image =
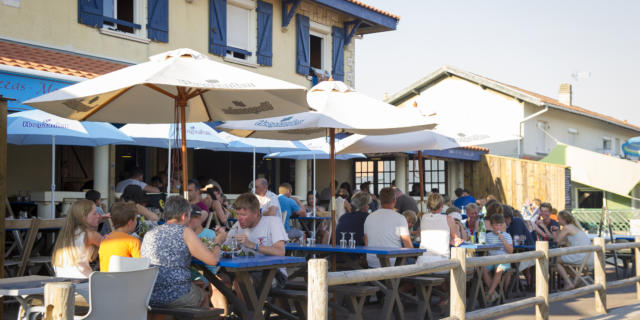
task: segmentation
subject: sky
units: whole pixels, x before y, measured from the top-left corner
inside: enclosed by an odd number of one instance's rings
[[[356,67],[355,86],[357,90],[381,100],[385,93],[393,94],[444,65],[449,65],[556,99],[560,83],[571,83],[573,87],[573,104],[640,125],[640,17],[640,1],[608,0],[604,1],[582,0],[547,0],[525,1],[497,0],[471,1],[451,0],[363,0],[368,4],[401,17],[397,30],[367,35],[356,41]],[[571,75],[576,73],[589,74],[576,80]]]

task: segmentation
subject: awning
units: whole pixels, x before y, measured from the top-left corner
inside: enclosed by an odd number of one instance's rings
[[[571,167],[571,180],[592,187],[624,196],[628,197],[633,188],[640,182],[640,164],[576,147],[562,144],[558,144],[548,156],[539,161],[564,165]]]

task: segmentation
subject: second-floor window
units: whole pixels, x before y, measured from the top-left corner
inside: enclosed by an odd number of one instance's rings
[[[612,153],[612,139],[609,137],[603,137],[602,141],[602,145],[603,153],[608,154]]]
[[[256,5],[255,1],[247,0],[227,0],[227,57],[243,60],[250,62],[255,62],[256,24],[255,9]]]
[[[138,0],[104,0],[103,5],[103,27],[111,30],[115,30],[127,33],[135,33],[137,29],[141,29],[141,25],[137,23],[136,19],[136,7]]]

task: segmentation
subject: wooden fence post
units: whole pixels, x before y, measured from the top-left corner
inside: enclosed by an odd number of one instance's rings
[[[450,284],[450,317],[454,319],[464,320],[466,316],[466,248],[453,247],[451,253],[451,258],[459,261],[461,263],[459,267],[451,269]]]
[[[635,249],[634,247],[635,261],[635,268],[636,268],[635,272],[635,276],[640,276],[640,248],[636,247]],[[637,299],[640,300],[640,282],[636,282],[636,285]],[[635,241],[636,243],[640,242],[640,236],[635,236]]]
[[[74,320],[75,290],[75,286],[70,282],[58,282],[56,283],[46,283],[44,287],[44,304],[46,312],[45,319],[62,320]]]
[[[307,316],[309,320],[327,320],[328,316],[328,284],[327,280],[328,268],[328,261],[325,259],[310,259],[308,262],[308,289]]]
[[[548,285],[549,277],[549,244],[545,241],[536,241],[536,251],[540,251],[544,253],[543,257],[536,259],[536,283],[535,285],[536,297],[542,297],[545,303],[536,305],[535,309],[536,313],[536,320],[548,320],[549,316],[549,283]]]
[[[598,237],[593,240],[594,245],[598,246],[601,248],[594,253],[594,283],[602,286],[602,290],[595,290],[595,306],[598,313],[604,314],[607,312],[606,307],[606,278],[605,267],[606,269],[605,261],[606,255],[605,242],[605,238]]]

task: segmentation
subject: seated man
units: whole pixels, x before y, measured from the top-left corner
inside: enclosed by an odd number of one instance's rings
[[[262,216],[276,216],[282,220],[282,214],[280,206],[277,195],[274,193],[268,190],[268,181],[263,178],[258,178],[255,182],[255,195],[259,202]]]
[[[281,256],[285,256],[285,242],[289,240],[280,217],[274,216],[260,216],[260,204],[256,195],[249,193],[244,193],[237,198],[233,205],[236,211],[238,221],[231,228],[227,237],[228,240],[234,239],[241,245],[244,252],[260,256],[264,255]],[[274,280],[278,286],[283,286],[287,275],[286,270],[282,267]],[[254,278],[254,283],[258,283],[261,272],[256,270],[256,274],[251,273]]]
[[[368,215],[364,225],[364,240],[365,246],[405,248],[413,248],[408,227],[407,221],[404,216],[394,211],[395,201],[395,194],[392,188],[387,187],[380,190],[379,196],[381,204],[381,208]],[[370,268],[380,267],[380,263],[376,255],[368,254],[367,261]],[[392,259],[391,264],[395,264],[395,259]]]
[[[303,236],[303,233],[300,229],[290,226],[290,221],[291,217],[306,217],[306,210],[299,201],[299,200],[294,197],[291,197],[291,192],[292,186],[288,183],[282,183],[279,188],[279,192],[278,199],[283,217],[284,221],[284,227],[288,234],[289,238],[299,238]]]
[[[116,255],[116,256],[140,258],[140,248],[141,244],[139,239],[129,234],[135,231],[136,225],[137,208],[135,204],[130,202],[117,202],[112,206],[111,213],[111,217],[115,230],[105,236],[100,245],[99,249],[100,267],[100,271],[105,272],[109,271],[109,263],[111,256]]]
[[[469,191],[465,189],[459,188],[457,188],[454,192],[457,198],[453,203],[453,205],[460,209],[471,203],[476,203],[476,199],[472,196],[471,196]]]
[[[357,246],[364,246],[364,225],[368,215],[369,204],[371,201],[371,196],[365,192],[357,192],[350,201],[354,212],[347,213],[342,215],[339,220],[336,229],[336,235],[340,235],[342,231],[346,233],[354,232],[354,236]],[[348,237],[350,237],[349,233]]]
[[[551,219],[550,216],[552,209],[551,203],[546,202],[541,204],[539,209],[540,219],[536,221],[535,226],[534,224],[535,233],[537,233],[538,239],[540,241],[550,241],[550,247],[552,243],[556,243],[553,234],[554,229],[559,229],[560,227],[557,221]]]
[[[158,188],[151,185],[146,184],[143,180],[143,170],[139,168],[135,168],[131,170],[129,178],[121,181],[117,184],[115,188],[115,192],[120,193],[124,192],[125,188],[129,185],[136,185],[140,187],[144,191],[150,193],[159,193],[160,191]]]

